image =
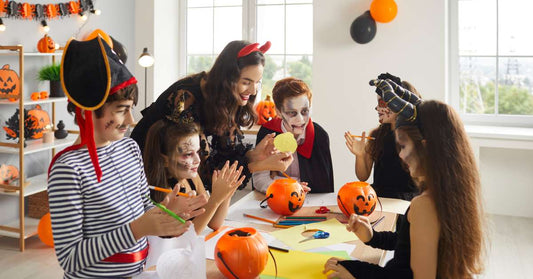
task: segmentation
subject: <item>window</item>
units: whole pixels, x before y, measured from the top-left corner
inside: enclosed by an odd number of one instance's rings
[[[184,8],[186,15],[186,51],[180,56],[186,60],[185,70],[180,72],[188,74],[209,70],[217,56],[228,42],[243,39],[262,44],[267,41],[272,41],[272,47],[266,54],[266,61],[262,83],[262,94],[270,94],[275,82],[283,77],[292,76],[299,78],[311,85],[312,70],[313,30],[313,9],[312,0],[259,0],[255,1],[247,0],[188,0]]]
[[[456,35],[452,34],[452,46],[455,38],[458,51],[451,51],[452,55],[458,62],[452,62],[452,80],[458,80],[453,86],[456,92],[452,94],[452,103],[464,114],[467,121],[475,122],[524,126],[533,126],[533,38],[529,29],[533,24],[533,17],[529,14],[533,7],[533,1],[527,0],[459,0],[452,2],[452,14],[456,16],[457,28],[453,28],[454,17],[452,17],[452,30],[458,30]]]

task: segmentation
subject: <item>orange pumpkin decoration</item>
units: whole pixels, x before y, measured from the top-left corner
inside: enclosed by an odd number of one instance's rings
[[[69,1],[68,4],[68,9],[71,15],[72,14],[78,14],[80,10],[80,7],[78,2],[76,1]]]
[[[296,180],[287,178],[275,180],[267,189],[266,194],[267,198],[266,198],[268,205],[273,212],[286,216],[292,215],[302,208],[303,204],[305,200],[306,194],[302,186]]]
[[[349,217],[352,213],[353,214],[368,216],[373,212],[376,206],[377,200],[377,195],[375,191],[369,183],[359,181],[357,182],[351,182],[347,183],[340,189],[338,193],[337,200],[338,206],[345,215]]]
[[[86,41],[89,40],[96,38],[97,36],[101,36],[104,41],[112,48],[113,48],[113,42],[110,36],[102,30],[100,29],[95,29],[93,32],[88,35],[85,39]]]
[[[46,111],[42,110],[40,105],[36,105],[34,109],[28,111],[28,116],[25,121],[25,125],[31,124],[28,128],[33,131],[31,138],[34,139],[38,139],[43,137],[43,132],[46,128],[46,126],[50,124],[50,119],[48,114]]]
[[[262,236],[253,228],[249,227],[232,229],[225,233],[218,241],[215,247],[215,261],[216,265],[222,274],[227,278],[249,279],[256,278],[263,270],[267,264],[268,256],[268,245]]]
[[[38,235],[40,240],[45,244],[50,247],[54,247],[53,235],[51,221],[51,215],[49,212],[43,216],[40,220],[38,224]]]
[[[271,120],[277,116],[274,103],[271,99],[270,95],[267,95],[264,101],[259,102],[257,106],[256,107],[256,112],[258,116],[258,120],[257,123],[258,125],[262,125]]]
[[[8,165],[2,164],[0,167],[0,183],[6,184],[10,184],[11,182],[19,177],[19,173],[18,168],[12,165]]]
[[[0,70],[0,99],[18,99],[20,96],[20,80],[18,74],[14,71],[9,68],[10,66],[9,64],[5,64]]]
[[[38,51],[42,53],[51,53],[55,52],[55,42],[52,40],[53,39],[46,34],[45,33],[44,37],[39,40],[37,46]]]

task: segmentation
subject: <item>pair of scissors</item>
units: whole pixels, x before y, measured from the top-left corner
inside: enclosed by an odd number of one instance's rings
[[[315,239],[324,239],[328,238],[330,234],[327,232],[320,230],[316,230],[314,234],[298,242],[300,243]]]

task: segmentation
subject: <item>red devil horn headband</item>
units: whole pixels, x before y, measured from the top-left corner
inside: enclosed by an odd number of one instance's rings
[[[258,51],[264,53],[268,51],[271,46],[271,42],[269,41],[268,40],[265,44],[258,48],[259,44],[260,43],[256,43],[250,44],[242,48],[239,52],[237,56],[237,58],[243,57],[248,55],[254,52]]]

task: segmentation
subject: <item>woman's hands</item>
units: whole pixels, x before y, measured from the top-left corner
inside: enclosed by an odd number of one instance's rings
[[[276,133],[272,133],[265,136],[261,142],[256,145],[255,149],[248,151],[247,156],[249,163],[248,165],[250,172],[254,172],[267,170],[274,171],[279,171],[283,172],[292,164],[293,158],[291,152],[280,152],[275,149],[273,142],[274,137]]]
[[[209,200],[214,200],[220,203],[225,200],[232,197],[239,185],[241,185],[245,178],[245,176],[241,175],[243,168],[241,165],[237,170],[238,162],[236,161],[230,166],[227,160],[224,166],[221,170],[215,170],[212,176],[212,194]]]
[[[373,236],[373,232],[372,227],[368,218],[364,216],[360,216],[352,213],[346,226],[346,229],[351,232],[354,232],[361,241],[365,243],[371,240]]]
[[[329,279],[337,278],[342,279],[355,279],[355,277],[345,268],[337,262],[344,260],[338,258],[332,257],[334,258],[327,259],[329,260],[325,263],[323,273],[325,274],[331,271],[333,271],[326,277]]]
[[[360,140],[358,140],[349,132],[345,132],[344,136],[345,138],[345,143],[347,147],[350,151],[353,154],[357,156],[361,156],[365,154],[365,148],[367,139],[366,138],[366,132],[363,132]]]

